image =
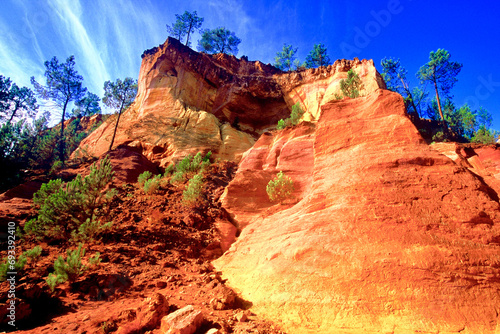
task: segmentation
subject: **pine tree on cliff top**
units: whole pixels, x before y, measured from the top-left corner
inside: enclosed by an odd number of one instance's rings
[[[238,51],[238,46],[242,40],[235,36],[235,33],[230,31],[224,27],[220,27],[212,30],[203,30],[202,37],[198,43],[198,51],[210,53],[214,54],[219,53],[223,53],[228,54],[237,55]]]
[[[451,56],[449,52],[443,49],[439,49],[436,51],[431,51],[428,63],[422,66],[416,76],[422,81],[422,83],[427,81],[432,83],[435,89],[437,105],[443,126],[446,127],[446,123],[440,100],[440,92],[442,97],[450,97],[450,91],[457,81],[456,77],[459,73],[463,65],[457,62],[453,62],[449,60]]]
[[[185,45],[190,47],[190,35],[197,30],[199,30],[205,18],[199,18],[196,11],[191,13],[185,10],[184,14],[180,15],[176,14],[176,22],[171,26],[167,24],[167,30],[171,36],[179,40],[180,40],[187,35]]]
[[[298,48],[293,48],[292,45],[287,45],[286,42],[283,46],[283,47],[282,51],[278,52],[275,58],[275,62],[274,66],[283,71],[291,71],[293,65],[296,58],[296,54],[298,50]]]
[[[309,54],[306,58],[305,64],[306,68],[312,68],[324,66],[327,66],[331,64],[331,61],[327,53],[327,50],[324,44],[315,44],[313,48]]]

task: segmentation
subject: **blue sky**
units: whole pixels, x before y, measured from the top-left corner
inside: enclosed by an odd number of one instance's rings
[[[0,0],[2,5],[0,13],[0,74],[9,77],[19,85],[31,87],[29,80],[32,75],[43,83],[44,62],[56,55],[61,62],[71,55],[75,55],[78,70],[89,90],[101,96],[104,81],[128,77],[138,78],[142,52],[164,42],[168,35],[164,25],[175,22],[175,14],[196,10],[204,19],[203,28],[226,27],[242,39],[237,56],[247,55],[249,59],[272,63],[285,42],[299,48],[298,56],[303,61],[316,42],[325,44],[331,59],[355,57],[373,59],[380,72],[380,60],[385,57],[399,58],[408,71],[411,84],[416,85],[415,73],[428,59],[430,52],[442,47],[450,52],[453,60],[464,64],[453,92],[457,106],[467,102],[475,109],[484,106],[494,117],[493,128],[500,130],[500,26],[498,19],[500,4],[496,1],[467,1],[407,0],[359,1],[263,0],[242,1],[230,0],[51,0]],[[194,35],[193,45],[195,49],[199,35]]]

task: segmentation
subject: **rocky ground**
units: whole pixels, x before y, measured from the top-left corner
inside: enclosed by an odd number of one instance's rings
[[[240,298],[225,282],[211,264],[227,247],[217,226],[227,223],[226,213],[220,207],[218,200],[229,180],[233,177],[236,165],[230,163],[221,163],[214,166],[206,176],[206,202],[198,208],[185,208],[180,202],[183,186],[168,185],[149,196],[135,184],[127,183],[117,185],[119,193],[112,203],[109,217],[113,222],[113,228],[96,241],[85,242],[86,260],[96,252],[100,252],[102,263],[86,271],[72,283],[67,282],[57,286],[53,294],[44,280],[53,269],[54,260],[76,246],[67,242],[55,244],[42,243],[43,253],[37,261],[29,260],[24,270],[17,275],[16,290],[16,325],[21,333],[165,333],[168,325],[160,320],[169,314],[172,321],[188,328],[183,333],[283,333],[276,325],[260,319],[253,314],[250,303]],[[23,223],[37,212],[25,204],[20,206],[12,205],[18,212],[8,211],[3,206],[1,213],[11,218],[22,217]],[[4,281],[0,286],[2,330],[11,331],[12,327],[5,323],[9,283]],[[39,244],[35,239],[17,240],[18,254]],[[1,245],[1,257],[6,256],[6,243]],[[176,315],[175,310],[184,314],[184,318]]]

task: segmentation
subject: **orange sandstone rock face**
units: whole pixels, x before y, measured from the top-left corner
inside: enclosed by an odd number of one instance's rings
[[[126,144],[140,149],[142,153],[150,159],[164,166],[188,154],[211,150],[215,157],[239,161],[243,153],[253,146],[260,134],[275,126],[279,120],[289,116],[292,106],[299,101],[306,112],[304,119],[315,121],[322,105],[332,100],[338,91],[340,80],[347,76],[347,71],[352,68],[360,75],[365,87],[364,93],[386,86],[370,60],[338,60],[332,66],[295,72],[282,72],[272,66],[222,54],[210,55],[195,52],[170,37],[164,44],[144,53],[138,81],[138,93],[134,103],[121,117],[114,145]],[[116,120],[116,116],[109,119],[80,144],[80,148],[93,155],[100,156],[108,149]]]
[[[282,171],[288,176],[292,177],[295,181],[294,201],[298,202],[309,191],[312,181],[312,176],[314,156],[313,148],[314,140],[314,124],[304,122],[292,128],[288,128],[280,132],[264,133],[255,144],[252,149],[246,152],[239,166],[235,178],[238,181],[230,183],[222,196],[221,201],[226,210],[237,224],[239,228],[243,228],[256,220],[261,220],[277,209],[270,202],[266,191],[266,186],[270,179],[274,178],[278,172]]]
[[[314,134],[308,134],[314,151],[299,159],[293,153],[286,159],[282,148],[277,165],[287,165],[295,181],[305,185],[296,205],[261,209],[266,199],[256,200],[257,185],[266,184],[276,169],[266,172],[265,166],[278,142],[283,141],[282,147],[299,137],[292,134],[301,127],[259,139],[255,147],[245,154],[235,178],[228,187],[223,203],[236,220],[242,219],[244,227],[238,239],[215,264],[232,286],[254,305],[253,311],[281,322],[288,333],[497,333],[500,329],[498,314],[500,302],[500,209],[498,193],[468,169],[426,145],[406,115],[402,98],[397,94],[384,90],[378,90],[366,97],[328,103],[323,106]],[[237,208],[246,187],[249,191],[250,205]],[[292,168],[303,159],[313,165],[306,168]],[[253,218],[248,206],[256,207]]]

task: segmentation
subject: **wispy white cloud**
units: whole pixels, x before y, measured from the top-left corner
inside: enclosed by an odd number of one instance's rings
[[[74,52],[80,54],[82,59],[77,59],[80,68],[83,68],[86,73],[91,75],[84,78],[88,86],[92,86],[94,92],[100,86],[101,88],[103,82],[109,78],[107,67],[103,60],[94,40],[89,36],[88,29],[84,24],[81,3],[78,1],[50,0],[49,4],[60,21],[56,23],[60,28],[58,30],[60,38],[66,43],[74,47]]]

